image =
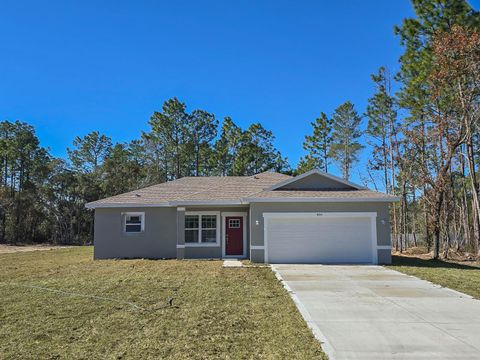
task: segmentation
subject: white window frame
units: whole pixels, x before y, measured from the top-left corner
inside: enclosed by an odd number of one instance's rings
[[[194,243],[189,242],[185,242],[185,247],[216,247],[220,246],[220,211],[188,211],[190,212],[185,212],[185,216],[199,216],[198,238],[198,242]],[[204,215],[216,215],[216,243],[211,242],[211,243],[202,242],[202,224],[201,217]],[[185,232],[185,227],[184,230]]]
[[[145,229],[145,212],[124,212],[126,213],[122,213],[123,223],[123,232],[128,235],[132,235],[139,234],[143,233]],[[127,217],[130,216],[139,216],[141,221],[140,226],[141,224],[141,230],[138,232],[127,232]]]

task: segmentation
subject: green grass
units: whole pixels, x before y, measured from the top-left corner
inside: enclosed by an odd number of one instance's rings
[[[92,261],[92,248],[79,248],[0,255],[0,359],[282,359],[322,359],[326,358],[286,292],[269,268],[223,269],[221,261],[184,261],[112,260]],[[168,298],[173,298],[173,306],[168,305]]]
[[[392,256],[393,261],[389,268],[438,284],[442,286],[457,290],[470,295],[476,298],[480,299],[480,267],[439,260],[427,260],[416,257],[398,256]]]

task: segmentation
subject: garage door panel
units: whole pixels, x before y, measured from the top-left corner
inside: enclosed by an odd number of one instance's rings
[[[372,263],[372,236],[371,221],[369,217],[306,217],[304,218],[292,218],[268,219],[267,227],[268,261],[272,263]]]

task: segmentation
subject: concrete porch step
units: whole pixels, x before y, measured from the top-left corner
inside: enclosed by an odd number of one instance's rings
[[[240,268],[244,266],[242,262],[237,259],[225,259],[223,263],[223,267],[228,268]]]

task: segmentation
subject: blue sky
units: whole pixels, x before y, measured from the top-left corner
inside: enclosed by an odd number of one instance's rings
[[[370,76],[382,64],[394,71],[398,69],[397,59],[402,52],[392,27],[413,14],[408,0],[282,1],[27,1],[3,0],[0,4],[0,119],[25,121],[35,126],[43,146],[49,147],[54,155],[62,157],[75,136],[97,130],[120,142],[140,137],[141,130],[148,130],[147,121],[152,112],[160,109],[164,100],[175,96],[187,103],[189,109],[201,108],[214,113],[220,119],[229,114],[242,128],[257,120],[275,133],[277,146],[294,166],[303,153],[301,145],[305,134],[310,131],[310,123],[322,111],[329,114],[345,100],[351,100],[362,113],[372,91]],[[363,163],[368,154],[362,156]]]

